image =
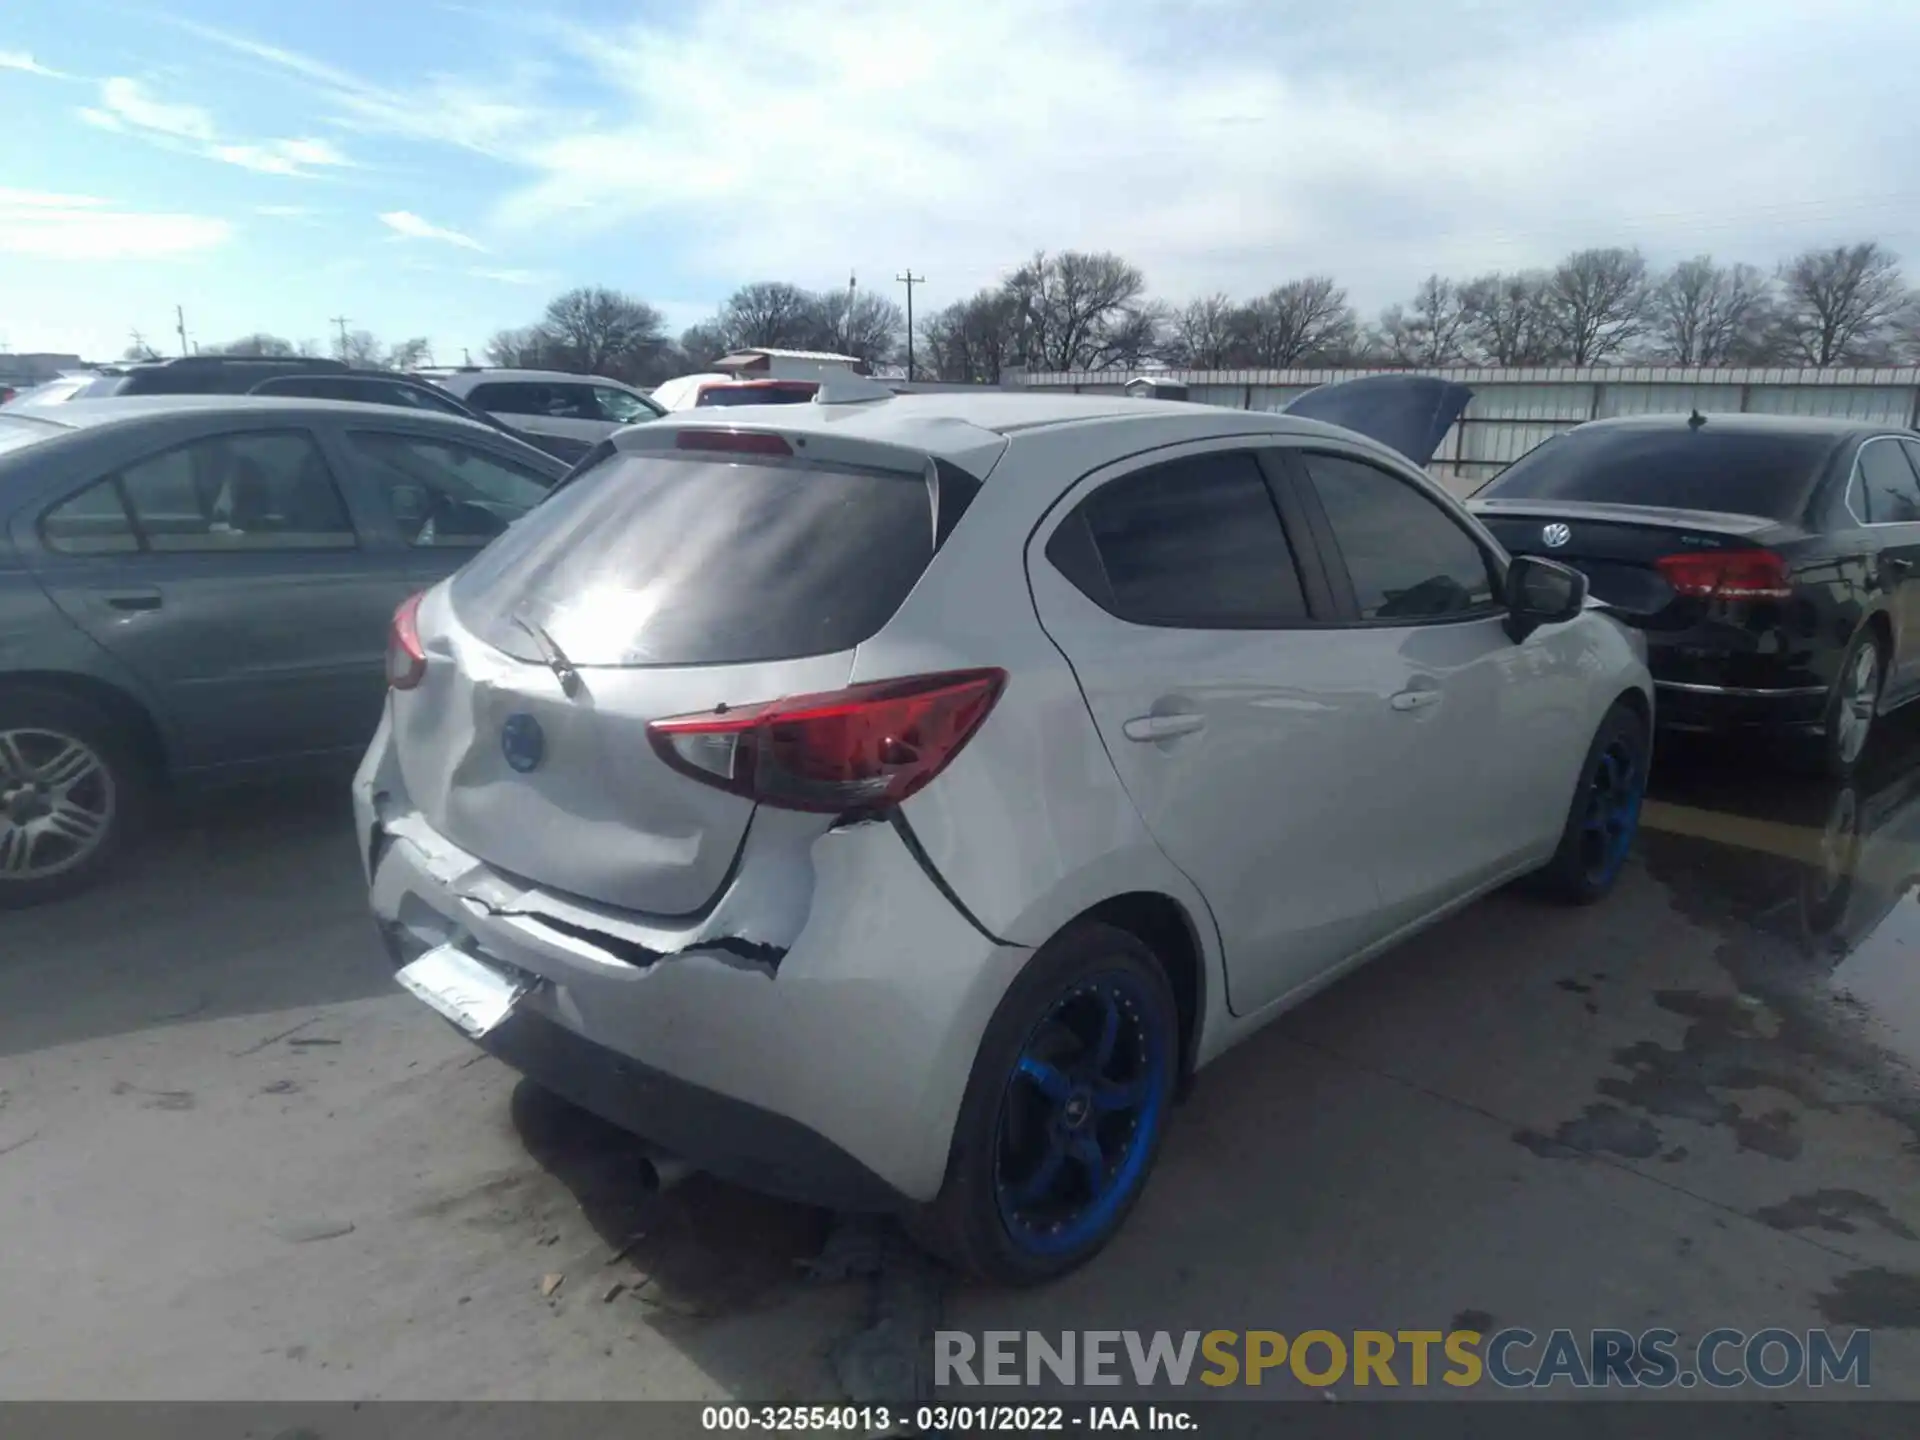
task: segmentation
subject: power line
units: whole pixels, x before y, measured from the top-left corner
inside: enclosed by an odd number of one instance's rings
[[[910,269],[896,276],[896,281],[906,286],[907,367],[907,380],[910,384],[914,379],[915,366],[914,353],[913,292],[914,285],[925,283],[925,276],[915,276]]]

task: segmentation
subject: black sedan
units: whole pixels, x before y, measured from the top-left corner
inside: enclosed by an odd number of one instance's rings
[[[1609,419],[1581,425],[1523,456],[1476,496],[1471,506],[1510,552],[1561,559],[1588,574],[1592,595],[1646,635],[1663,728],[1697,730],[1751,727],[1805,738],[1810,754],[1831,774],[1846,775],[1860,758],[1876,718],[1920,693],[1920,436],[1897,427],[1817,418],[1696,414]]]

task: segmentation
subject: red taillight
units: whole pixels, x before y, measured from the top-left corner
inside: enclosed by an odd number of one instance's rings
[[[1655,567],[1676,593],[1683,595],[1726,600],[1787,599],[1793,595],[1790,568],[1785,558],[1768,550],[1699,552],[1670,555],[1656,560]]]
[[[778,808],[831,813],[869,810],[899,803],[928,784],[954,757],[990,712],[1005,684],[1005,672],[995,669],[954,672],[858,685],[839,691],[656,721],[648,726],[649,742],[668,765],[694,779]]]
[[[387,680],[390,687],[396,690],[410,690],[418,686],[426,674],[427,657],[418,635],[417,616],[424,592],[409,596],[397,609],[391,623],[386,665]]]
[[[701,450],[768,455],[790,456],[793,452],[786,440],[777,434],[721,430],[687,430],[679,431],[676,438],[676,447],[685,450]]]

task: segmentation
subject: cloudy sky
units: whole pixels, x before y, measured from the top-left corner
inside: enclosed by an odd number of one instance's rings
[[[1701,252],[1764,264],[1807,244],[1876,236],[1920,264],[1920,107],[1911,96],[1920,7],[1911,0],[991,0],[770,0],[332,1],[278,6],[231,0],[7,0],[0,16],[0,348],[118,355],[135,329],[170,347],[179,303],[192,338],[209,343],[259,329],[319,340],[338,315],[389,340],[429,335],[442,362],[533,316],[562,287],[603,282],[652,300],[676,327],[706,316],[736,283],[760,278],[887,287],[904,267],[928,277],[916,303],[937,305],[991,283],[1035,248],[1112,248],[1139,264],[1159,296],[1257,292],[1302,273],[1336,273],[1367,313],[1410,292],[1422,275],[1532,266],[1583,244],[1638,244],[1656,262]]]

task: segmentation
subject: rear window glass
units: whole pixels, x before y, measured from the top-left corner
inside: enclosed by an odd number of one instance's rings
[[[723,386],[709,387],[702,391],[698,403],[699,407],[722,407],[798,403],[809,402],[816,392],[816,387],[809,385],[794,386],[741,387]]]
[[[1840,440],[1830,435],[1769,434],[1716,428],[1710,418],[1705,426],[1650,429],[1576,429],[1545,443],[1512,465],[1478,494],[1483,499],[1586,501],[1705,510],[1791,520],[1802,512],[1809,492]]]
[[[585,666],[716,664],[794,658],[849,649],[876,634],[902,603],[933,557],[933,495],[923,476],[777,461],[738,463],[617,454],[558,490],[470,563],[455,581],[451,596],[462,623],[491,645],[524,660],[540,661],[539,647],[518,620],[541,627],[574,664]]]

